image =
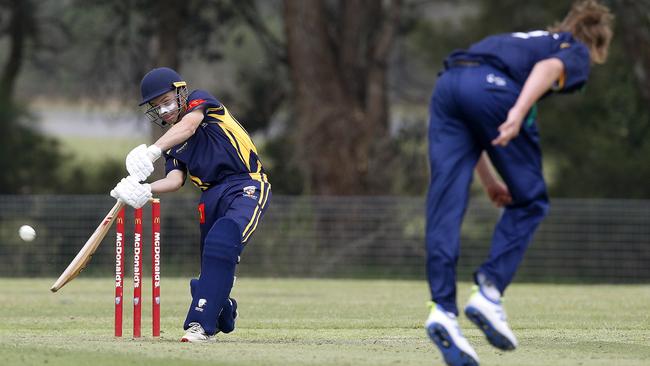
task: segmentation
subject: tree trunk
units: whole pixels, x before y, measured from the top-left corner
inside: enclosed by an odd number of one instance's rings
[[[156,29],[155,38],[154,67],[169,67],[180,72],[181,61],[180,56],[181,46],[180,41],[180,35],[183,28],[183,15],[186,11],[187,5],[185,1],[167,0],[160,0],[156,5],[158,23]],[[160,158],[155,167],[156,168],[150,180],[160,179],[164,177],[164,160]],[[152,124],[151,128],[151,144],[159,139],[167,130],[159,127],[158,125]]]
[[[25,40],[29,32],[28,28],[31,23],[30,1],[26,0],[11,0],[10,5],[11,17],[9,22],[8,31],[10,39],[10,47],[9,54],[7,61],[0,77],[0,98],[4,101],[12,102],[16,81],[23,63],[24,57]]]
[[[619,0],[618,7],[613,9],[617,15],[620,22],[618,29],[619,34],[617,38],[621,40],[625,54],[631,62],[639,94],[642,100],[641,102],[646,104],[650,103],[650,18],[647,17],[650,11],[650,0],[637,1],[627,0]],[[628,146],[634,150],[638,149],[647,144],[647,137],[650,133],[650,126],[646,121],[642,120],[632,120],[628,122],[628,128],[631,130],[626,139]]]
[[[329,18],[324,0],[285,0],[284,12],[288,54],[295,104],[295,144],[309,193],[339,195],[373,193],[375,185],[381,180],[382,172],[370,168],[379,165],[376,161],[381,155],[373,154],[387,137],[387,92],[386,83],[387,61],[399,16],[400,0],[391,1],[389,10],[383,9],[379,1],[353,0],[339,2],[334,16]]]
[[[621,36],[627,53],[634,62],[634,72],[642,95],[646,101],[650,101],[650,22],[648,16],[650,9],[650,1],[641,1],[619,0],[618,15],[620,19],[622,33]]]

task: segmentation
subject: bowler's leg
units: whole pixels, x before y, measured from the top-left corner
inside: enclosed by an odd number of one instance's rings
[[[537,132],[534,125],[530,125],[520,131],[520,136],[514,139],[505,147],[494,147],[487,150],[495,167],[504,180],[509,189],[513,199],[512,203],[506,207],[494,231],[489,258],[481,266],[477,272],[485,276],[487,280],[492,281],[502,294],[511,282],[537,227],[547,213],[549,204],[545,183],[542,171],[542,161]]]
[[[426,239],[427,260],[426,267],[432,300],[447,311],[458,314],[456,302],[456,266],[459,255],[460,230],[468,199],[469,187],[473,175],[473,171],[480,154],[471,132],[462,120],[455,118],[447,110],[445,103],[446,98],[439,96],[437,92],[433,98],[430,113],[429,142],[429,151],[431,178],[427,196],[426,211]]]
[[[461,332],[456,318],[458,314],[456,302],[456,266],[459,254],[460,230],[468,199],[468,193],[474,167],[478,159],[480,152],[468,127],[454,112],[453,100],[447,87],[454,84],[452,75],[446,73],[439,81],[431,103],[429,135],[429,150],[431,177],[427,198],[426,216],[427,220],[426,235],[427,263],[426,267],[433,305],[425,324],[425,328],[429,337],[438,348],[448,365],[478,365],[478,355]]]
[[[501,302],[501,296],[512,280],[535,230],[547,211],[548,201],[542,172],[541,153],[535,124],[529,121],[523,125],[518,137],[510,141],[506,147],[495,147],[490,142],[499,134],[498,128],[505,119],[509,110],[520,93],[510,82],[503,85],[488,87],[482,98],[477,98],[468,111],[472,116],[471,121],[480,142],[497,170],[507,185],[513,200],[505,209],[495,229],[489,256],[475,274],[475,281],[479,286],[475,288],[465,308],[465,314],[485,335],[492,345],[503,350],[514,350],[519,343],[507,322],[506,314]]]

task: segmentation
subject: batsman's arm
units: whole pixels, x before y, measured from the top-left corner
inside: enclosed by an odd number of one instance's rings
[[[185,141],[193,135],[204,118],[203,109],[197,109],[182,117],[182,118],[179,122],[174,124],[169,130],[153,144],[158,147],[163,151],[168,150],[168,149]]]
[[[151,188],[152,194],[172,192],[176,191],[181,188],[185,179],[185,172],[175,169],[169,172],[165,178],[155,181],[150,184]]]
[[[144,181],[153,172],[154,168],[153,162],[162,156],[162,152],[185,141],[193,135],[204,117],[202,109],[198,109],[189,113],[182,117],[181,121],[175,124],[162,136],[153,144],[147,147],[143,144],[133,149],[126,157],[126,168],[130,175],[135,177],[139,181]]]

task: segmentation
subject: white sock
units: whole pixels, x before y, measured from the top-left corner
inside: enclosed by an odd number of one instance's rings
[[[494,285],[491,284],[481,285],[481,290],[484,295],[485,296],[489,299],[495,302],[499,302],[500,300],[501,295],[499,291]]]
[[[482,293],[489,299],[495,302],[499,302],[501,297],[501,293],[492,282],[487,279],[484,274],[478,272],[477,279]]]

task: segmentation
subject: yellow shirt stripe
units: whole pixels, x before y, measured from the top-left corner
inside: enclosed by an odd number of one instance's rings
[[[256,148],[245,129],[244,129],[228,111],[224,106],[223,109],[223,115],[212,113],[208,113],[209,116],[219,121],[218,125],[224,132],[238,153],[241,160],[250,171],[251,168],[249,159],[252,151],[257,156],[258,154]],[[257,172],[261,171],[261,164],[258,159],[258,165]]]
[[[265,206],[267,202],[268,196],[268,192],[270,189],[270,185],[267,184],[266,192],[264,195],[264,199],[261,204],[262,205],[258,207],[259,209],[257,213],[257,217],[255,218],[255,222],[254,224],[248,233],[248,234],[244,236],[243,242],[249,241],[248,240],[252,234],[256,229],[260,219],[262,212],[262,210]]]
[[[258,217],[258,212],[260,212],[261,203],[263,202],[265,194],[265,183],[261,182],[260,183],[260,196],[258,200],[258,203],[249,222],[243,231],[242,235],[246,239],[248,237],[247,233],[249,229],[253,224],[256,220],[257,215]],[[244,238],[241,242],[246,242]]]

